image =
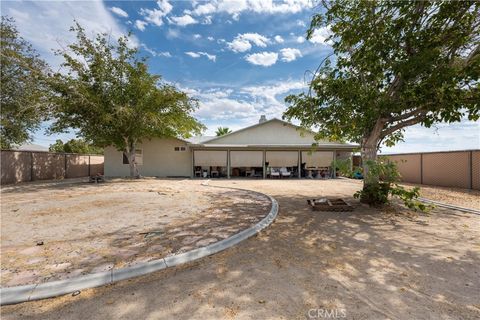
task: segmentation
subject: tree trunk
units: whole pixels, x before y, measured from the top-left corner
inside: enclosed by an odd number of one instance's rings
[[[136,143],[133,141],[131,141],[126,144],[126,152],[125,152],[128,159],[129,164],[130,178],[139,178],[139,174],[137,166],[135,157],[136,155]]]
[[[369,183],[367,182],[375,182],[375,179],[367,181],[366,177],[367,177],[369,170],[368,163],[371,161],[376,161],[377,159],[377,149],[376,145],[372,145],[368,144],[369,145],[362,144],[361,148],[362,166],[363,164],[364,185]]]
[[[363,187],[362,194],[360,197],[360,201],[371,205],[376,205],[383,201],[378,195],[381,195],[380,177],[369,172],[369,163],[377,161],[377,150],[383,127],[385,123],[383,119],[378,119],[373,129],[367,134],[366,134],[362,140],[361,147],[363,170]]]
[[[363,189],[365,190],[366,185],[371,184],[377,184],[379,181],[379,177],[369,175],[369,170],[368,165],[370,161],[377,161],[377,148],[381,138],[380,138],[383,127],[384,127],[385,121],[384,119],[378,119],[373,129],[367,134],[366,134],[362,140],[361,147],[361,155],[362,159],[364,180]]]

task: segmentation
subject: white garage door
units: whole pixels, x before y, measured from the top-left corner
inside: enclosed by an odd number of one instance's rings
[[[268,162],[270,167],[293,167],[298,165],[298,152],[294,151],[267,151],[266,154],[266,162]]]
[[[331,166],[331,162],[333,161],[333,152],[327,151],[316,151],[314,152],[302,151],[302,163],[306,163],[306,167],[327,167]]]
[[[211,151],[197,150],[195,151],[194,152],[194,165],[197,166],[213,166],[226,167],[227,165],[227,151]]]
[[[263,167],[263,151],[231,151],[230,154],[231,163],[231,167]]]

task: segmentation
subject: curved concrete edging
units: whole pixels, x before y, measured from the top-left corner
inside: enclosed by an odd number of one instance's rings
[[[469,208],[461,207],[453,205],[443,203],[431,200],[424,198],[417,198],[422,202],[433,204],[437,206],[451,209],[458,210],[464,212],[480,215],[480,210],[473,209]]]
[[[256,193],[268,197],[271,202],[271,209],[267,216],[255,225],[240,232],[230,237],[206,246],[183,253],[147,262],[134,265],[130,267],[115,269],[114,268],[109,271],[89,274],[69,279],[48,282],[37,284],[0,288],[0,305],[6,305],[48,298],[71,293],[77,291],[109,284],[122,280],[144,275],[170,267],[189,262],[217,253],[231,247],[248,238],[256,234],[271,224],[276,218],[278,211],[278,203],[274,198],[268,195],[255,191],[238,188],[211,186],[214,187],[241,190]]]

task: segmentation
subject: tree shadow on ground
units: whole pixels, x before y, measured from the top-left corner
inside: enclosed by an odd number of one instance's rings
[[[59,298],[4,307],[2,313],[6,320],[17,317],[51,319],[79,318],[108,319],[211,319],[215,318],[302,319],[309,318],[310,310],[345,310],[348,319],[424,319],[437,318],[474,319],[480,316],[478,300],[480,254],[475,248],[479,229],[479,217],[438,208],[429,215],[410,215],[404,212],[391,213],[356,205],[355,212],[347,213],[313,212],[306,204],[307,197],[297,194],[303,192],[293,190],[288,196],[272,187],[269,191],[278,200],[280,207],[279,216],[271,226],[259,234],[224,252],[184,265],[100,288],[85,291],[75,297],[67,296]],[[326,188],[320,193],[310,192],[308,196],[339,196]]]

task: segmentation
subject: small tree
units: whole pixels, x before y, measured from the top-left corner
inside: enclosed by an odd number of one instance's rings
[[[29,140],[31,133],[38,129],[42,121],[47,118],[47,88],[45,82],[45,76],[48,70],[48,66],[38,55],[31,45],[19,35],[12,18],[2,16],[0,26],[0,77],[1,89],[0,93],[1,113],[0,124],[1,148],[10,148],[14,145],[18,145]]]
[[[53,152],[66,153],[94,154],[103,154],[103,148],[95,146],[88,142],[83,139],[71,139],[65,143],[61,140],[57,138],[56,142],[49,147],[49,151]]]
[[[171,85],[159,83],[161,76],[149,74],[145,59],[137,59],[137,49],[131,48],[128,36],[121,37],[114,43],[110,43],[108,34],[99,34],[93,39],[88,38],[83,28],[77,23],[70,30],[76,33],[76,42],[68,46],[68,50],[56,52],[66,60],[62,65],[66,70],[62,73],[55,74],[51,81],[52,87],[57,94],[54,100],[56,119],[50,130],[56,132],[61,132],[69,128],[77,128],[80,136],[100,147],[112,145],[125,154],[129,161],[131,178],[139,175],[135,159],[136,146],[139,142],[155,137],[187,137],[194,133],[200,133],[204,128],[191,114],[197,107],[198,102]]]
[[[284,115],[287,119],[296,118],[306,127],[317,126],[319,130],[316,138],[345,139],[360,144],[365,176],[371,177],[364,180],[364,186],[378,183],[378,177],[368,175],[368,164],[376,161],[378,148],[383,144],[390,146],[402,140],[404,128],[417,124],[429,127],[438,122],[458,122],[466,115],[471,120],[477,120],[479,116],[480,90],[479,86],[480,64],[480,1],[381,1],[323,1],[324,12],[314,15],[306,37],[311,38],[319,28],[332,33],[330,39],[336,57],[333,64],[328,57],[320,65],[311,82],[309,92],[286,97],[289,108]]]
[[[222,136],[232,132],[228,127],[218,127],[215,133],[216,133],[216,136]]]

